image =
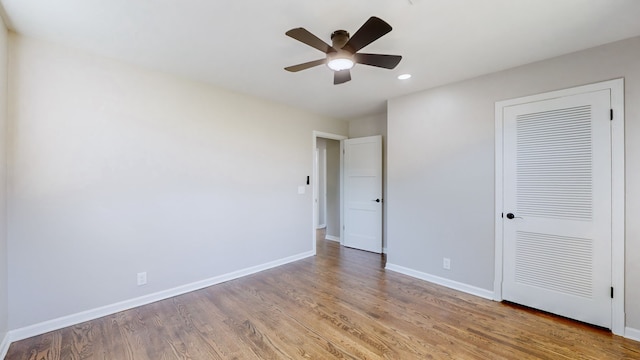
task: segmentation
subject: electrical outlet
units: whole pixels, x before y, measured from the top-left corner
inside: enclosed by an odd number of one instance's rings
[[[145,285],[147,282],[147,272],[139,272],[141,273],[137,273],[137,285],[140,286]]]
[[[451,262],[450,258],[443,258],[443,269],[450,270],[451,268]]]

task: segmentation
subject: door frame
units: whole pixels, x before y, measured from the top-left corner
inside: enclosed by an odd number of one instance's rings
[[[319,169],[319,149],[315,147],[314,165],[312,182],[313,190],[312,190],[314,205],[314,226],[316,230],[319,228],[319,201],[317,197],[319,190],[318,167]]]
[[[340,154],[344,153],[343,152],[343,141],[349,138],[346,136],[318,131],[313,130],[312,133],[312,150],[311,154],[312,164],[312,179],[317,179],[317,168],[315,165],[315,156],[317,144],[317,138],[322,138],[340,141]],[[339,168],[340,176],[340,184],[339,188],[340,198],[340,231],[340,242],[342,245],[343,237],[343,181],[342,177],[343,171],[343,156],[341,154]],[[317,195],[315,192],[315,184],[312,186],[313,192],[311,200],[312,212],[312,249],[313,255],[316,255],[316,231],[317,231],[315,223],[317,217],[315,203],[315,199]]]
[[[323,224],[316,224],[317,228],[323,228],[319,225],[323,225],[325,229],[327,226],[327,151],[326,147],[320,152],[319,150],[319,158],[322,159],[317,165],[316,169],[322,169],[322,176],[318,176],[318,204],[318,220],[322,214]]]
[[[624,78],[612,80],[529,96],[495,102],[495,249],[494,296],[494,301],[502,301],[503,257],[503,167],[503,111],[505,107],[574,95],[584,93],[609,89],[611,93],[611,107],[613,111],[613,118],[611,124],[611,139],[612,213],[612,255],[612,285],[615,291],[612,301],[612,317],[611,330],[614,334],[624,336],[625,332],[625,189],[625,155],[624,132]]]

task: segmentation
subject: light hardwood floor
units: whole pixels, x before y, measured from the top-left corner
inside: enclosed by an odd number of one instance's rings
[[[145,359],[159,360],[172,359],[437,359],[640,359],[640,343],[619,337],[601,329],[514,305],[493,302],[384,270],[384,259],[379,255],[340,247],[337,243],[319,239],[317,256],[239,279],[11,344],[6,360],[106,359],[112,360]]]

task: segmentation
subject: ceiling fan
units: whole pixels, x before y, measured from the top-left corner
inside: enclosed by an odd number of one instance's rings
[[[389,69],[394,69],[403,57],[396,55],[377,54],[357,53],[363,48],[391,31],[392,27],[383,20],[377,17],[370,17],[351,38],[346,30],[336,30],[331,35],[332,47],[302,27],[289,30],[286,35],[321,51],[326,54],[326,58],[286,67],[285,71],[296,72],[320,65],[325,64],[334,72],[334,85],[341,84],[351,80],[350,70],[356,63]]]

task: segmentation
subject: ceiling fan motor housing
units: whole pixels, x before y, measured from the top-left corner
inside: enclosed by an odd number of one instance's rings
[[[336,51],[327,52],[327,66],[334,71],[347,70],[352,68],[355,64],[354,57],[353,59],[354,52],[347,48],[344,48],[349,40],[350,36],[348,32],[344,30],[336,30],[331,34],[332,46]]]
[[[348,41],[350,37],[350,34],[345,30],[335,30],[331,35],[331,37],[333,48],[337,49],[341,49],[345,46]]]

